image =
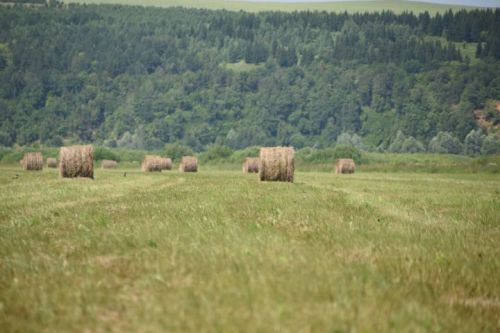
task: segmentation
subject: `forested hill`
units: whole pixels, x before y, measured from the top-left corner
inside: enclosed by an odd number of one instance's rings
[[[39,142],[48,146],[71,142],[93,142],[104,145],[156,149],[167,143],[181,142],[199,151],[214,143],[239,148],[254,145],[332,146],[339,136],[357,141],[361,138],[366,147],[384,149],[403,137],[411,137],[416,146],[427,147],[432,138],[445,135],[450,140],[461,141],[476,128],[494,140],[499,128],[500,72],[500,10],[463,11],[433,16],[425,14],[341,14],[321,12],[282,13],[278,12],[251,13],[172,8],[168,9],[119,6],[69,5],[44,8],[0,7],[0,145],[26,145]]]

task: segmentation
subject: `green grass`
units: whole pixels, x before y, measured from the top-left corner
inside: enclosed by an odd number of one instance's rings
[[[401,0],[349,1],[322,3],[321,2],[285,3],[269,2],[269,3],[228,0],[142,0],[69,0],[64,3],[112,4],[170,7],[179,6],[190,8],[223,9],[237,11],[241,10],[253,12],[266,11],[303,11],[307,10],[314,11],[352,12],[372,12],[386,10],[391,10],[397,13],[408,11],[412,11],[416,13],[427,11],[433,14],[451,9],[456,10],[473,7],[456,6],[415,2],[409,2]]]
[[[453,174],[359,172],[353,175],[337,176],[331,173],[296,172],[296,183],[260,183],[255,175],[244,175],[239,171],[219,171],[214,167],[202,168],[198,174],[182,174],[175,171],[144,175],[135,169],[96,170],[95,180],[59,179],[55,169],[32,172],[21,171],[18,166],[0,166],[0,332],[71,332],[252,331],[469,332],[493,332],[499,330],[500,288],[498,281],[500,270],[500,175],[491,173]]]
[[[452,42],[453,45],[460,51],[462,56],[465,59],[467,56],[471,61],[473,63],[477,63],[479,59],[478,59],[476,55],[477,45],[478,43],[453,42]],[[444,46],[448,44],[448,42],[445,37],[427,36],[423,37],[427,41],[439,41]]]

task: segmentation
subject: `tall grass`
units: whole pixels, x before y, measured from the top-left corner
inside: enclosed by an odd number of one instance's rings
[[[358,170],[365,171],[390,172],[463,173],[472,173],[483,172],[500,173],[500,155],[495,155],[472,157],[461,155],[432,154],[428,153],[412,154],[377,153],[363,152],[347,147],[340,146],[335,148],[316,149],[308,148],[299,149],[296,153],[296,165],[299,171],[322,171],[329,172],[333,170],[335,162],[338,158],[355,158]],[[256,146],[234,151],[225,146],[213,146],[206,151],[197,154],[201,168],[228,170],[240,170],[245,157],[259,156],[260,147]],[[156,154],[170,157],[167,150],[150,151],[116,148],[95,147],[94,160],[99,161],[106,159],[120,161],[120,168],[139,168],[141,162],[146,154]],[[15,148],[0,148],[0,163],[6,165],[13,165],[18,163],[22,158],[25,152],[41,151],[44,158],[51,157],[58,157],[58,149],[42,147]],[[180,155],[173,161],[178,164]]]

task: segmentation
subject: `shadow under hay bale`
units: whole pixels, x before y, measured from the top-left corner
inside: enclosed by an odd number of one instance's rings
[[[47,158],[46,163],[47,163],[47,167],[50,168],[57,168],[57,159],[55,158]]]
[[[31,153],[26,153],[21,161],[21,165],[24,170],[33,171],[38,171],[43,169],[43,157],[41,153],[39,152],[29,152]]]
[[[261,181],[272,181],[293,182],[294,174],[294,147],[265,147],[260,150],[259,176]]]
[[[144,172],[161,172],[161,157],[157,155],[146,155],[141,165],[141,170]]]
[[[192,156],[183,156],[181,160],[181,162],[179,166],[179,171],[182,172],[197,172],[198,168],[198,162],[196,157]]]
[[[61,178],[72,178],[81,177],[94,179],[93,154],[93,147],[90,145],[62,147],[61,146],[59,154],[59,167]]]
[[[102,160],[101,165],[102,168],[105,169],[116,169],[118,167],[118,163],[116,161],[112,160]]]
[[[259,167],[260,159],[257,157],[246,157],[245,159],[242,167],[243,173],[258,173],[259,171]]]
[[[161,158],[161,169],[164,170],[171,170],[172,168],[172,160],[169,158]]]
[[[355,164],[354,160],[350,159],[340,159],[336,161],[335,169],[335,173],[338,174],[351,174],[355,172]]]

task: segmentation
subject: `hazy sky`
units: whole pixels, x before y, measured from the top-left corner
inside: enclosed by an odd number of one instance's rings
[[[500,7],[500,0],[406,0],[408,1],[412,1],[434,3],[457,5],[481,6],[488,7]],[[357,1],[377,1],[375,0],[244,0],[242,1],[261,2],[282,2],[287,3],[297,2],[301,3],[308,2],[334,2]]]

